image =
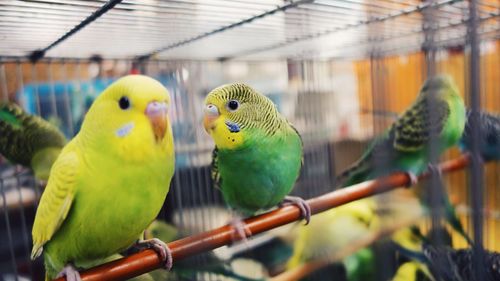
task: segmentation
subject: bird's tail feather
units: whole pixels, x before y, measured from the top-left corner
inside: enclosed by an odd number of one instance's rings
[[[335,184],[337,188],[341,188],[356,184],[361,182],[367,179],[370,169],[368,161],[363,158],[358,161],[338,175],[336,178]]]
[[[473,246],[474,244],[472,240],[469,236],[465,231],[462,224],[459,219],[457,215],[454,207],[449,200],[448,196],[445,193],[444,199],[445,209],[445,213],[446,219],[451,226],[456,231],[467,241],[470,246]]]

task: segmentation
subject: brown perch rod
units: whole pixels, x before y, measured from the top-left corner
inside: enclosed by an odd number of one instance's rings
[[[404,186],[410,182],[406,174],[399,172],[379,179],[365,182],[342,189],[314,198],[307,200],[311,207],[312,215],[353,201]],[[134,277],[161,267],[160,260],[154,250],[146,250],[141,252],[82,272],[81,276],[84,281],[105,280],[122,280]],[[175,261],[190,256],[217,248],[233,242],[234,229],[228,225],[206,232],[174,241],[168,244],[172,252],[175,268]],[[246,219],[245,223],[252,234],[257,234],[301,219],[299,209],[294,206],[286,206],[267,213]],[[469,158],[466,154],[460,157],[443,163],[439,166],[443,174],[464,168],[468,164]],[[419,179],[427,178],[429,174],[422,174]],[[60,278],[56,281],[64,281],[64,278]]]

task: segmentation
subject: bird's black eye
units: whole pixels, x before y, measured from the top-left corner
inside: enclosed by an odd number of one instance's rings
[[[122,110],[125,110],[129,108],[130,106],[130,102],[128,98],[129,97],[124,96],[122,97],[121,97],[119,101],[119,105]]]
[[[239,105],[239,102],[236,100],[230,100],[227,105],[227,106],[230,111],[234,111],[238,109]]]

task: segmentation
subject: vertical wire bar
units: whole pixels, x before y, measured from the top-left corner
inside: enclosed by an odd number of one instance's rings
[[[22,194],[21,181],[20,177],[21,173],[17,173],[15,176],[16,180],[16,187],[18,194],[19,206],[20,210],[21,220],[22,235],[24,248],[26,256],[26,261],[30,264],[29,269],[30,276],[33,276],[32,266],[30,258],[30,240],[28,236],[28,229],[27,225],[26,220],[24,201]]]
[[[32,81],[34,90],[34,94],[35,100],[34,99],[35,105],[35,109],[37,114],[41,114],[40,102],[39,91],[39,85],[37,74],[36,63],[32,63]]]
[[[0,101],[7,101],[9,100],[7,82],[5,68],[5,64],[0,61],[0,85],[2,94],[0,97]]]
[[[434,6],[436,0],[428,0],[428,8],[423,11],[423,20],[422,27],[425,37],[423,45],[426,69],[426,79],[432,79],[436,74],[436,38],[435,26],[437,25],[436,18],[437,9]],[[438,174],[433,171],[429,181],[425,185],[425,193],[430,195],[431,219],[431,228],[436,229],[440,228],[443,211],[442,204],[445,195],[442,180]],[[439,153],[438,132],[434,132],[432,128],[432,124],[437,118],[437,102],[430,97],[427,105],[428,117],[429,142],[428,143],[429,147],[428,156],[429,164],[435,168],[439,160]],[[443,244],[442,237],[433,237],[435,244]]]
[[[472,220],[474,233],[473,260],[473,272],[477,280],[484,280],[485,272],[485,268],[482,263],[484,259],[483,238],[483,197],[484,193],[483,178],[483,167],[479,152],[479,121],[479,116],[481,104],[480,89],[480,51],[478,30],[479,26],[477,0],[470,0],[469,5],[468,39],[470,46],[469,92],[471,107],[471,112],[470,116],[472,140],[471,141],[472,153],[470,169],[471,174],[469,185],[472,203]]]
[[[26,219],[23,205],[21,205],[21,213],[23,232],[23,236],[26,248],[28,260],[30,263],[29,269],[31,277],[35,278],[33,267],[33,263],[31,263],[30,256],[30,240],[28,236],[29,235],[28,226]],[[24,93],[24,84],[22,64],[19,60],[16,63],[16,71],[18,79],[19,93]],[[35,197],[34,203],[37,208],[38,202],[37,197]],[[20,180],[17,176],[18,184],[18,188],[20,188]],[[32,184],[37,185],[36,179],[33,179]],[[22,197],[20,192],[20,200],[23,201]],[[32,187],[36,190],[35,186]]]
[[[80,95],[84,95],[82,89],[82,73],[81,66],[82,62],[79,60],[78,60],[75,67],[75,71],[74,76],[77,85],[78,91],[74,94]],[[78,97],[77,100],[79,100],[83,101],[84,106],[82,107],[85,108],[85,104],[86,102],[84,97]],[[78,120],[79,122],[85,112],[81,112],[82,116],[78,116]],[[78,133],[75,129],[75,133],[70,137],[74,137],[75,134]],[[71,115],[73,116],[77,116],[72,112]],[[78,127],[78,131],[82,128]],[[78,126],[81,126],[81,124],[78,124]]]
[[[73,120],[71,112],[71,104],[68,91],[68,83],[69,83],[67,75],[67,63],[63,60],[61,63],[62,72],[61,77],[62,75],[62,82],[64,83],[63,90],[64,114],[64,118],[67,120],[65,120],[68,125],[68,132],[70,136],[73,136],[75,132],[74,131]]]
[[[197,194],[198,199],[195,205],[202,208],[206,207],[200,188],[202,188],[201,184],[200,173],[195,164],[199,151],[198,148],[198,141],[197,135],[195,129],[197,125],[197,113],[196,106],[194,103],[194,98],[188,98],[188,103],[186,107],[188,108],[190,112],[195,113],[188,115],[192,118],[185,120],[189,122],[190,132],[190,137],[194,135],[194,144],[193,149],[189,149],[189,158],[190,162],[189,165],[190,175],[192,186],[195,192],[191,194]],[[177,83],[179,89],[184,86],[183,64],[177,64],[176,69],[177,69],[178,85]],[[196,221],[200,225],[206,230],[207,225],[206,214],[202,211]],[[185,87],[187,92],[193,92],[193,89],[189,87]],[[197,220],[200,219],[201,217],[201,221]]]
[[[38,81],[36,65],[37,64],[33,63],[31,65],[31,79],[34,91],[33,94],[35,99],[31,101],[35,103],[35,114],[41,114],[40,101],[38,85]],[[41,192],[42,194],[41,188],[37,181],[36,180],[33,182],[33,186],[35,194],[37,200],[35,200],[35,207],[38,207],[39,201],[38,199],[41,197]]]
[[[55,88],[53,76],[53,65],[54,65],[52,60],[49,60],[48,65],[48,78],[50,86],[49,87],[50,109],[51,115],[47,116],[47,118],[58,118],[59,116],[57,109],[57,101],[55,92]]]
[[[23,73],[22,64],[20,60],[19,59],[16,63],[16,71],[18,79],[18,83],[19,87],[18,93],[23,94],[24,92],[24,86]]]
[[[180,229],[186,229],[186,224],[184,214],[185,216],[182,199],[182,186],[181,177],[180,173],[176,173],[178,174],[174,178],[174,186],[173,184],[175,194],[176,206],[175,210],[178,215],[179,220],[178,224]],[[177,93],[177,88],[173,88],[173,102],[176,109],[176,116],[173,117],[177,120],[180,120],[179,109],[183,107],[180,103]],[[178,139],[175,144],[178,147],[179,144]],[[176,149],[176,157],[178,157],[178,153]],[[172,124],[173,126],[173,121]]]
[[[0,178],[0,190],[2,197],[2,207],[4,211],[4,215],[6,226],[8,240],[9,246],[9,254],[10,252],[12,266],[15,277],[14,277],[16,281],[18,281],[17,261],[16,260],[14,248],[14,244],[13,240],[12,231],[10,223],[9,214],[8,210],[6,197],[4,187],[4,180]]]

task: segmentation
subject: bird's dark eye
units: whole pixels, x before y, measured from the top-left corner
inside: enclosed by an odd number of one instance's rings
[[[124,96],[122,97],[121,97],[119,101],[119,105],[122,110],[125,110],[129,108],[130,106],[130,102],[128,98],[129,97]]]
[[[230,111],[234,111],[238,109],[239,105],[239,102],[236,100],[230,100],[227,105],[227,106]]]

